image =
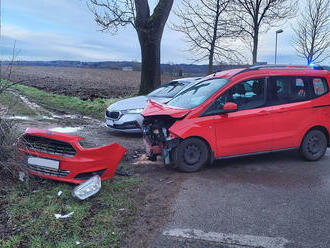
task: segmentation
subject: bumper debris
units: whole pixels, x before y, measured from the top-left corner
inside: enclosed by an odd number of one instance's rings
[[[44,178],[77,184],[79,184],[97,175],[104,181],[113,177],[120,162],[126,151],[125,148],[115,143],[105,146],[85,149],[79,143],[83,138],[78,136],[46,130],[30,128],[20,137],[18,144],[20,152],[25,156],[25,167],[29,173]]]

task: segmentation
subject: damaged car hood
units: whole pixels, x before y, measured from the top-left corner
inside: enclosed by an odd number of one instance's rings
[[[142,114],[144,117],[156,115],[166,115],[170,116],[174,118],[181,118],[188,114],[191,110],[189,109],[184,109],[168,106],[168,105],[153,101],[154,100],[149,100],[149,101],[144,110],[142,113]]]

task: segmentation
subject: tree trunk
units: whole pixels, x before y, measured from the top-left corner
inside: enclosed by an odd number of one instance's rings
[[[150,11],[149,7],[148,0],[135,0],[136,11],[135,26],[138,36],[141,49],[141,58],[142,62],[141,73],[141,82],[140,87],[139,94],[147,94],[155,88],[159,86],[161,82],[160,75],[160,50],[161,40],[165,24],[167,20],[173,4],[173,0],[160,0],[156,6],[152,15],[150,17]]]
[[[252,59],[252,63],[253,65],[257,63],[258,49],[258,39],[259,31],[257,28],[254,32],[253,41]]]
[[[216,14],[214,22],[213,31],[213,35],[211,44],[209,52],[210,52],[209,57],[208,74],[212,74],[213,73],[214,55],[216,41],[218,37],[217,33],[218,29],[219,20],[220,12],[220,0],[217,0]]]
[[[214,55],[214,51],[210,51],[209,58],[208,70],[208,74],[212,74],[213,72],[213,67]]]
[[[157,37],[158,35],[152,32],[146,32],[145,30],[138,32],[141,50],[141,61],[142,59],[141,68],[141,83],[139,91],[139,95],[144,95],[150,92],[159,86],[161,82],[160,71],[160,48],[161,38]]]

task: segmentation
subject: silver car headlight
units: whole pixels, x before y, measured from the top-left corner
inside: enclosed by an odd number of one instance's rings
[[[122,110],[121,112],[124,114],[141,114],[143,112],[144,108],[136,108],[138,109],[134,109]]]

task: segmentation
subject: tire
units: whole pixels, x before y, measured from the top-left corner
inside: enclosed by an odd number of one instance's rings
[[[321,131],[317,130],[310,130],[305,136],[301,144],[300,148],[300,152],[304,159],[308,160],[309,161],[315,161],[321,159],[324,155],[327,149],[327,143],[328,143],[326,135]]]
[[[175,166],[182,172],[194,172],[198,171],[209,161],[210,157],[210,152],[207,144],[202,140],[198,138],[189,138],[183,141],[176,149],[174,159]]]

